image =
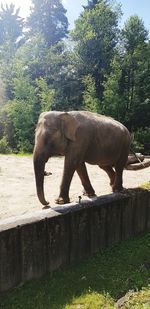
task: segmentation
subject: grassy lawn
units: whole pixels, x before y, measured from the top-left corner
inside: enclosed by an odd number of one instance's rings
[[[24,285],[17,288],[11,292],[2,296],[0,300],[0,309],[64,309],[83,309],[116,308],[115,303],[119,298],[120,308],[150,308],[150,234],[147,235],[124,242],[110,249],[100,252],[93,257],[67,268],[59,270],[48,274],[42,279],[27,283]]]

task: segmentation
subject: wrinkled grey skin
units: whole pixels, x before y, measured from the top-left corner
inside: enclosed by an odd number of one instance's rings
[[[77,171],[82,183],[86,195],[90,197],[94,196],[95,192],[92,186],[87,173],[85,162],[96,165],[106,171],[110,179],[110,184],[114,192],[122,190],[122,173],[127,161],[130,145],[130,134],[125,126],[111,118],[85,111],[59,112],[53,111],[51,112],[46,112],[41,114],[38,121],[35,137],[35,144],[33,158],[37,192],[38,198],[43,205],[48,205],[48,203],[45,199],[43,187],[45,164],[50,157],[61,155],[65,156],[64,164],[64,168],[59,197],[56,202],[60,204],[69,203],[69,188],[74,172]]]

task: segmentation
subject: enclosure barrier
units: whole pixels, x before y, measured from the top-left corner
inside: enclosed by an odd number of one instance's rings
[[[76,262],[93,254],[99,250],[113,245],[121,241],[148,231],[150,231],[150,191],[139,189],[133,189],[124,194],[113,194],[99,197],[91,201],[56,207],[52,209],[42,210],[38,212],[10,219],[0,221],[0,291],[1,293],[31,279],[38,278],[48,272],[63,266]]]

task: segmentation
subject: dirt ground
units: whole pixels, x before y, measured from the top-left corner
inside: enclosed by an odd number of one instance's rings
[[[42,206],[37,199],[33,169],[32,157],[25,157],[9,155],[0,155],[0,219],[8,218],[33,212],[42,209]],[[45,177],[45,193],[46,199],[50,201],[50,205],[54,208],[54,200],[58,197],[63,168],[63,158],[51,158],[46,166],[46,171],[51,171],[53,175]],[[99,169],[97,166],[91,166],[87,164],[87,166],[91,182],[98,196],[111,193],[111,189],[108,177],[104,171]],[[145,182],[150,181],[150,167],[137,171],[124,171],[124,188],[134,188]],[[71,202],[78,202],[79,198],[78,198],[82,193],[83,189],[77,174],[75,173],[71,184],[70,193]],[[88,197],[81,197],[84,199]]]

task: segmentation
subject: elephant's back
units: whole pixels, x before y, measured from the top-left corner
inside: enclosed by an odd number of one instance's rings
[[[114,165],[117,160],[126,153],[126,157],[129,151],[131,138],[128,129],[124,125],[117,121],[112,118],[97,114],[83,111],[84,112],[79,112],[74,114],[74,115],[80,123],[79,132],[80,132],[79,136],[85,136],[85,140],[87,140],[87,136],[89,136],[89,145],[88,150],[86,154],[86,162],[94,164],[108,165],[106,164]]]
[[[118,137],[118,138],[126,135],[127,139],[130,140],[130,134],[128,130],[123,124],[116,120],[110,117],[103,115],[86,111],[71,111],[73,112],[68,112],[70,113],[75,117],[80,124],[80,128],[86,128],[88,133],[88,129],[90,132],[90,129],[93,130],[94,134],[100,134],[104,139],[109,136],[111,137],[111,135]]]

